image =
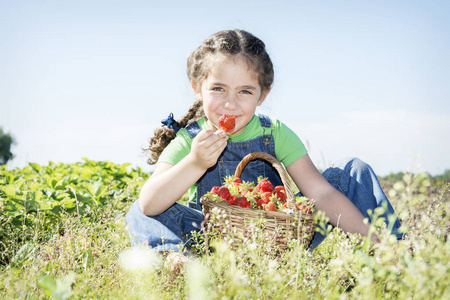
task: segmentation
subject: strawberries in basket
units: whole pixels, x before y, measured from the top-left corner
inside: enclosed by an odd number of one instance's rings
[[[254,182],[242,182],[240,178],[233,175],[225,178],[222,186],[215,186],[204,196],[214,202],[227,202],[229,204],[251,209],[256,209],[268,211],[275,211],[284,212],[288,210],[287,203],[287,197],[285,187],[281,185],[274,187],[272,183],[266,178],[259,177],[256,186]],[[310,215],[315,210],[313,201],[305,197],[296,197],[295,202],[297,210]]]

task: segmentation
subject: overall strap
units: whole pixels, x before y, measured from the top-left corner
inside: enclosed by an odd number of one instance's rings
[[[270,128],[272,124],[270,119],[269,117],[265,115],[259,114],[258,116],[260,120],[261,126],[264,127],[263,130],[263,134],[262,141],[264,145],[268,145],[272,143],[273,139],[272,132],[273,132],[273,128],[267,135],[265,128]]]
[[[200,131],[202,130],[200,126],[197,121],[196,121],[192,123],[185,128],[186,129],[188,133],[191,138],[195,138]]]
[[[271,127],[272,125],[272,123],[269,117],[265,115],[261,114],[258,114],[258,115],[260,122],[261,126],[264,127]]]

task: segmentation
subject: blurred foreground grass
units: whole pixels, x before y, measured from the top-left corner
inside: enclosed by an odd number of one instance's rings
[[[140,187],[148,176],[139,169],[130,169],[128,165],[117,165],[110,162],[86,161],[72,165],[54,164],[47,166],[31,165],[22,169],[9,170],[5,167],[0,168],[0,248],[1,252],[0,279],[0,298],[5,299],[185,299],[302,299],[306,298],[395,299],[450,299],[450,244],[448,237],[450,230],[450,186],[448,178],[431,178],[424,174],[403,174],[394,178],[381,178],[382,184],[402,222],[406,235],[405,240],[399,241],[387,234],[382,226],[374,226],[382,242],[375,245],[356,235],[348,235],[337,229],[333,230],[325,241],[314,251],[309,251],[302,246],[293,244],[290,250],[278,256],[271,254],[267,245],[261,243],[261,233],[256,228],[254,236],[247,238],[237,250],[231,250],[228,244],[218,241],[213,244],[215,252],[204,256],[201,243],[197,246],[198,254],[183,268],[181,276],[173,276],[160,257],[147,249],[130,249],[124,218],[131,204],[137,197]]]

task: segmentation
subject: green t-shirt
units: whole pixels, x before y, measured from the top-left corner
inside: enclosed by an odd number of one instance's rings
[[[266,134],[273,134],[275,146],[275,153],[279,161],[286,167],[307,153],[307,151],[301,139],[289,128],[284,124],[275,118],[271,118],[272,123],[272,127],[268,128],[261,126],[258,115],[255,115],[248,124],[243,132],[230,136],[229,141],[233,142],[250,140]],[[183,128],[178,131],[177,135],[163,151],[158,161],[161,162],[165,162],[174,165],[176,164],[189,154],[191,148],[192,140],[185,128]],[[210,128],[206,121],[205,116],[196,121],[202,129],[210,129]]]
[[[275,148],[275,153],[279,161],[286,167],[307,153],[307,151],[301,139],[289,128],[284,124],[275,118],[271,118],[272,125],[270,128],[262,127],[258,116],[256,114],[246,127],[244,131],[236,135],[231,135],[228,141],[234,142],[250,140],[271,132],[274,138]],[[163,162],[175,165],[190,153],[192,139],[184,127],[178,131],[177,135],[162,152],[158,162]],[[189,190],[188,196],[190,201],[195,202],[197,197],[197,184],[194,184]],[[206,121],[205,116],[196,121],[202,129],[211,129]]]

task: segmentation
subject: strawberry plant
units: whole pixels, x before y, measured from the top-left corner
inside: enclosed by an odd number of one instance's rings
[[[31,163],[23,169],[9,170],[4,166],[0,166],[0,222],[2,226],[0,233],[0,264],[5,264],[11,259],[11,255],[24,244],[36,235],[34,229],[38,223],[41,230],[54,233],[60,233],[62,221],[67,214],[82,218],[94,219],[98,210],[102,210],[113,203],[125,205],[129,198],[137,198],[137,191],[130,189],[140,184],[148,175],[142,172],[140,168],[130,169],[128,164],[119,165],[109,162],[97,162],[85,159],[83,163],[66,164],[50,162],[48,166]],[[111,202],[112,198],[118,198],[118,202]]]

